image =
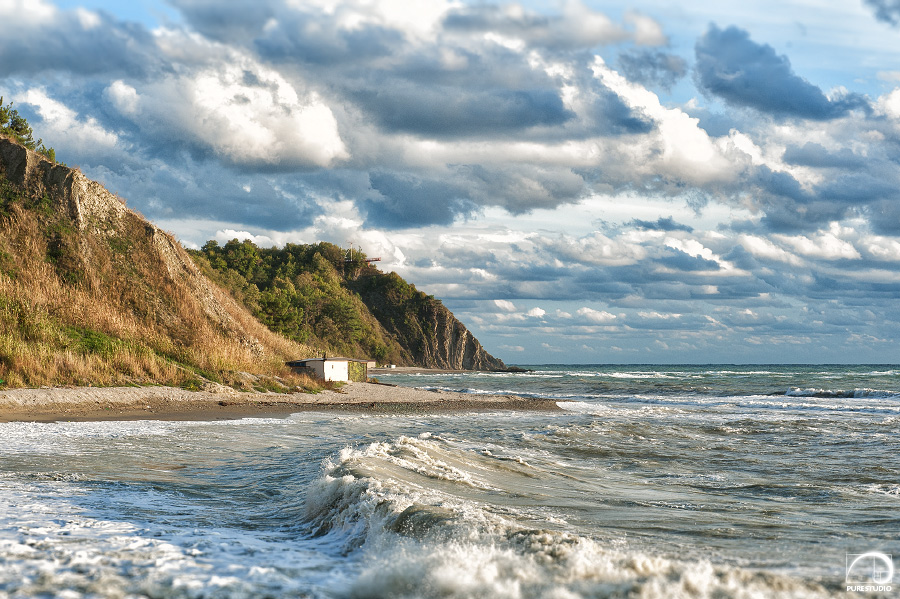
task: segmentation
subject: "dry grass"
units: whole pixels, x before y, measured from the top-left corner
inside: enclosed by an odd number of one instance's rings
[[[160,240],[143,219],[129,212],[112,233],[89,228],[78,232],[66,215],[33,209],[23,191],[15,189],[0,175],[0,322],[0,386],[167,384],[191,388],[208,380],[244,389],[248,387],[270,390],[319,389],[317,382],[291,374],[283,362],[317,351],[284,339],[265,328],[224,292],[196,272],[189,256],[174,242],[169,253],[160,250],[171,238]]]

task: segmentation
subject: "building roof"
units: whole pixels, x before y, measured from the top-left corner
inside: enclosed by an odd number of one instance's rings
[[[324,361],[347,362],[356,362],[367,363],[373,360],[347,358],[345,357],[317,357],[313,358],[308,358],[286,362],[286,366],[297,367],[301,367],[310,362]]]

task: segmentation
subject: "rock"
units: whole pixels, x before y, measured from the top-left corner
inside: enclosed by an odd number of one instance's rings
[[[420,323],[434,333],[432,338],[421,345],[419,354],[414,356],[416,363],[428,368],[459,370],[483,370],[488,371],[505,370],[506,366],[503,361],[487,353],[479,342],[472,334],[448,309],[438,302],[433,302],[426,311],[426,318]]]
[[[121,277],[120,284],[136,287],[148,305],[155,306],[154,317],[165,326],[177,328],[178,316],[162,307],[175,291],[199,309],[224,335],[237,340],[249,355],[259,359],[267,350],[245,324],[249,316],[245,310],[206,277],[175,238],[127,208],[121,199],[84,175],[80,170],[51,162],[46,157],[0,135],[0,171],[8,181],[22,189],[29,197],[49,200],[51,208],[59,215],[70,220],[74,227],[71,257],[73,266],[87,272],[89,278],[98,278],[94,265],[107,263],[116,258],[112,247],[118,241],[122,247],[141,246],[140,255],[129,255],[122,260],[137,260],[167,274],[166,289],[155,288],[153,284],[140,281],[138,275]]]

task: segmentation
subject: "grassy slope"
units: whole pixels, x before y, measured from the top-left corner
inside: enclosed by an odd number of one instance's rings
[[[59,206],[59,200],[42,191],[24,190],[12,184],[0,170],[0,386],[165,384],[196,388],[208,380],[245,388],[283,388],[277,377],[289,387],[310,385],[310,381],[290,375],[283,362],[316,351],[269,331],[215,285],[209,285],[212,297],[198,298],[196,290],[172,272],[153,235],[162,235],[139,216],[129,211],[114,231],[97,234],[89,227],[80,231]],[[218,320],[210,317],[210,305],[226,315]]]

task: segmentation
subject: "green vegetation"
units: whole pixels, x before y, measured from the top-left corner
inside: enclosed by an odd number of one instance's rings
[[[328,349],[330,353],[403,365],[428,365],[428,355],[435,352],[437,322],[453,318],[437,299],[418,290],[395,273],[382,273],[367,263],[365,254],[354,251],[351,259],[345,250],[328,242],[306,245],[286,244],[284,248],[260,248],[248,240],[233,239],[222,246],[211,240],[200,250],[190,252],[207,275],[226,289],[269,328],[293,340]]]
[[[29,149],[34,150],[44,155],[51,161],[56,162],[56,157],[55,150],[51,147],[46,147],[41,139],[33,140],[33,130],[28,124],[25,118],[20,115],[16,109],[12,108],[13,101],[6,105],[3,104],[3,97],[0,95],[0,133],[7,135],[23,145]]]
[[[364,254],[355,252],[351,261],[339,246],[328,243],[308,245],[287,244],[283,249],[258,247],[251,242],[233,239],[222,246],[211,240],[201,250],[190,252],[206,274],[225,288],[270,329],[298,342],[309,344],[351,357],[372,358],[379,362],[410,363],[411,359],[401,342],[388,334],[352,288],[353,281],[362,275],[375,277],[380,274],[366,263]]]

